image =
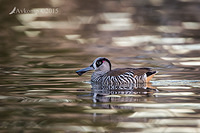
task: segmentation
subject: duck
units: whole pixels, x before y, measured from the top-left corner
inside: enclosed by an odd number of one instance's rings
[[[89,71],[94,70],[94,71],[91,76],[91,82],[93,83],[97,83],[105,85],[116,85],[129,84],[148,83],[153,78],[156,73],[159,73],[156,71],[152,71],[152,69],[150,68],[145,67],[143,68],[118,68],[111,70],[111,63],[107,58],[103,57],[99,57],[95,59],[91,65],[83,69],[82,69],[75,72],[80,76],[85,73]]]

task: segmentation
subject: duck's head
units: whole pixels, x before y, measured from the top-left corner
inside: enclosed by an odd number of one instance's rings
[[[95,72],[107,73],[107,72],[111,70],[111,64],[109,60],[107,58],[103,57],[100,57],[96,58],[90,66],[80,70],[76,71],[76,73],[80,76],[84,73],[91,70],[95,70]]]

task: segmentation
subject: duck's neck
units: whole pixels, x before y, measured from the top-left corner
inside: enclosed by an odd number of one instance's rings
[[[94,81],[101,78],[101,76],[102,76],[108,72],[109,71],[96,71],[92,74],[91,79],[91,81]]]

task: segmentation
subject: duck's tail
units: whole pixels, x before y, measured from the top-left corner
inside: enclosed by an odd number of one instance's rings
[[[156,73],[158,73],[158,71],[151,71],[146,73],[147,77],[146,82],[148,82],[153,78]]]

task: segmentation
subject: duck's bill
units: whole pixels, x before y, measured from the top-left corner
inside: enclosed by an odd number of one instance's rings
[[[86,72],[92,70],[94,70],[94,68],[90,66],[89,67],[76,71],[76,73],[80,76]]]

